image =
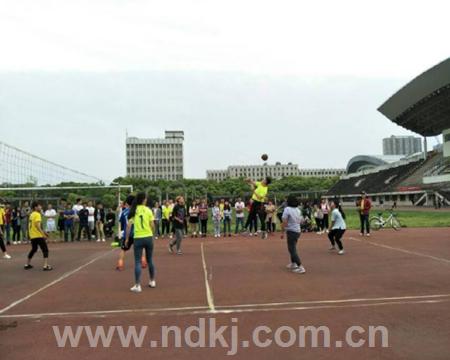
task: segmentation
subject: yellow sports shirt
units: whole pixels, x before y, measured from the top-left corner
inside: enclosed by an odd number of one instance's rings
[[[152,228],[150,225],[151,222],[154,221],[154,216],[152,211],[146,206],[142,205],[138,205],[136,211],[135,217],[131,219],[134,225],[134,239],[149,237],[153,236]]]
[[[268,192],[268,186],[264,186],[261,182],[256,182],[255,185],[256,188],[255,189],[252,198],[254,201],[263,202],[264,202]]]

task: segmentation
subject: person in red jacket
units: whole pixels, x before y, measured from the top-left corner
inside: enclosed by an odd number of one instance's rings
[[[365,230],[366,232],[366,236],[370,236],[370,229],[369,218],[370,212],[372,205],[370,200],[365,191],[361,192],[361,197],[357,202],[357,208],[360,215],[361,232],[360,236],[364,236]]]

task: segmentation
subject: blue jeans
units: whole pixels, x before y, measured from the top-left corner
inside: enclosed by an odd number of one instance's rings
[[[5,224],[5,238],[8,245],[10,244],[11,236],[11,224]]]
[[[146,260],[147,260],[150,277],[151,280],[153,280],[155,276],[155,269],[152,258],[154,245],[153,242],[153,237],[146,237],[142,238],[134,239],[134,245],[133,243],[134,248],[135,268],[135,283],[140,285],[140,281],[142,270],[141,259],[144,248],[146,252]]]
[[[215,236],[216,236],[220,235],[221,221],[216,219],[214,219],[214,232]]]
[[[225,237],[227,234],[231,234],[231,218],[227,217],[225,217],[223,221],[223,230]]]
[[[244,219],[243,217],[239,218],[241,217],[236,217],[236,223],[235,232],[237,234],[241,228],[242,231],[244,228]]]

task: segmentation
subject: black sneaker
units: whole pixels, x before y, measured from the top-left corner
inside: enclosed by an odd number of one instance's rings
[[[33,268],[33,266],[29,264],[25,265],[24,268],[25,270],[29,270]]]

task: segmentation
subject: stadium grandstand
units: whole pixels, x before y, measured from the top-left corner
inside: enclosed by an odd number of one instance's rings
[[[365,191],[371,196],[373,201],[386,205],[411,205],[434,206],[438,204],[450,205],[450,57],[418,76],[389,98],[378,110],[389,119],[399,125],[424,137],[442,135],[444,144],[428,152],[425,145],[424,154],[414,154],[402,159],[384,159],[379,157],[357,156],[351,159],[347,167],[347,173],[328,191],[327,196],[338,196],[345,202],[352,202],[360,195],[361,191]]]

